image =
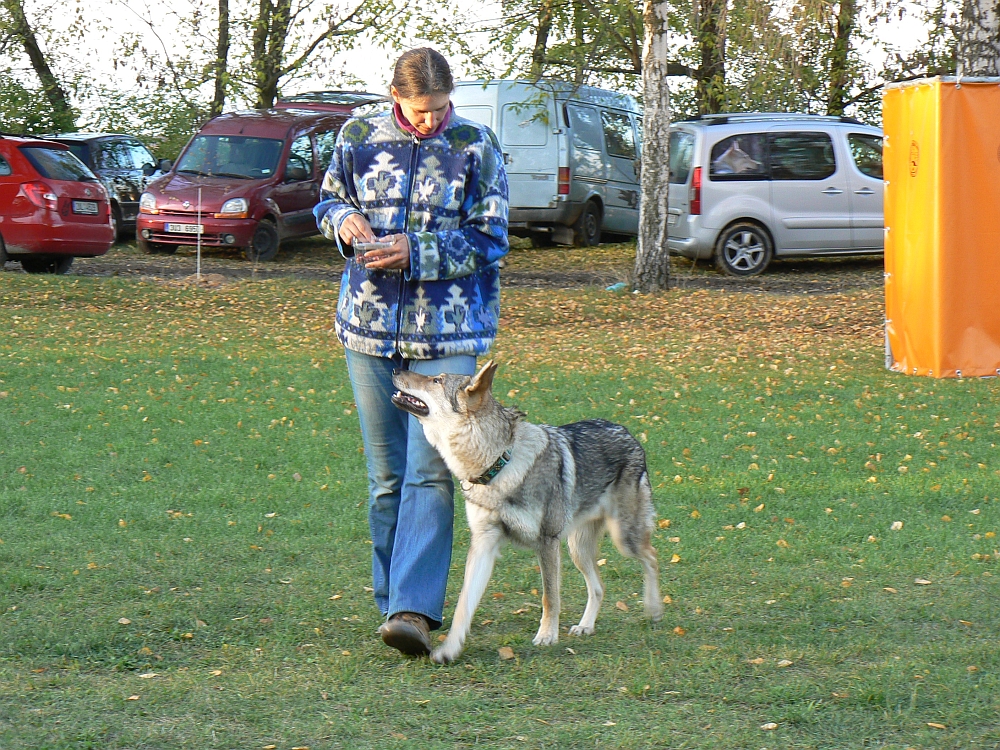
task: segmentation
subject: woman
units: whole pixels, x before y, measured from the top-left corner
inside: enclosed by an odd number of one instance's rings
[[[431,645],[429,631],[440,627],[452,547],[453,483],[443,460],[427,442],[417,419],[391,405],[393,369],[409,369],[426,374],[474,374],[477,356],[491,348],[499,320],[499,261],[507,252],[508,188],[499,144],[491,130],[455,115],[449,98],[454,86],[447,60],[433,49],[421,48],[406,52],[397,60],[390,92],[395,105],[390,113],[349,120],[341,130],[315,213],[321,232],[336,243],[347,260],[338,305],[335,328],[345,350],[367,457],[370,493],[369,516],[373,545],[373,581],[375,601],[387,621],[379,628],[384,642],[408,655],[427,655]],[[378,238],[392,245],[357,256],[352,246]]]

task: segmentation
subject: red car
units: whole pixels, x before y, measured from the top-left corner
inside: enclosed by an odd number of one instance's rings
[[[313,235],[318,232],[311,208],[319,201],[320,186],[340,128],[356,107],[387,100],[383,96],[351,92],[317,92],[281,101],[272,109],[226,113],[209,120],[186,146],[169,173],[150,183],[140,198],[136,241],[146,252],[174,253],[180,245],[200,246],[242,248],[249,260],[273,260],[284,239]]]
[[[76,158],[65,145],[35,138],[0,135],[0,269],[7,260],[20,260],[23,269],[30,273],[66,273],[75,257],[93,257],[105,254],[114,241],[107,193],[91,170]]]

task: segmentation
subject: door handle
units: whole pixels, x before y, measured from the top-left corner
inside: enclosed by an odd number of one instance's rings
[[[872,195],[875,193],[872,189],[866,187],[855,191],[855,194],[860,195]]]
[[[842,194],[843,191],[837,188],[833,187],[829,187],[821,192],[826,195],[837,195]]]

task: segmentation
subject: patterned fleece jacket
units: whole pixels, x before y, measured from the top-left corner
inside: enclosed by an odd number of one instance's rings
[[[462,354],[478,355],[488,351],[496,335],[499,317],[499,260],[508,252],[508,185],[498,140],[489,129],[454,114],[441,134],[421,140],[401,130],[392,113],[352,119],[342,127],[314,214],[323,235],[335,241],[346,259],[336,318],[337,335],[346,348],[370,355],[390,357],[397,353],[408,359],[429,359]],[[351,260],[354,250],[340,241],[339,229],[346,216],[361,212],[369,221],[376,236],[406,232],[410,247],[410,268],[405,271],[367,270]]]

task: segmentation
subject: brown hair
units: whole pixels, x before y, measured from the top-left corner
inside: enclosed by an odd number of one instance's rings
[[[397,60],[391,85],[395,88],[399,96],[404,99],[452,92],[455,88],[449,64],[443,55],[428,46],[405,51]]]

